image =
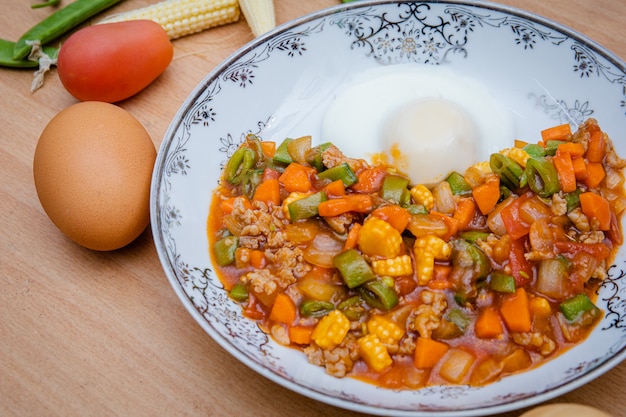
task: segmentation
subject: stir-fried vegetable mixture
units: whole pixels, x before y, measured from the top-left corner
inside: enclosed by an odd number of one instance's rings
[[[278,145],[250,135],[225,165],[221,186],[215,191],[209,219],[209,238],[218,273],[233,300],[241,304],[245,316],[257,322],[279,343],[301,349],[311,362],[337,377],[350,376],[390,388],[413,389],[435,384],[486,384],[510,374],[536,367],[584,339],[603,314],[593,301],[622,238],[620,217],[626,205],[622,171],[626,163],[616,153],[609,138],[591,118],[572,133],[568,124],[544,130],[538,143],[515,142],[515,146],[492,155],[488,161],[469,167],[464,173],[452,172],[440,184],[415,184],[392,167],[349,158],[330,142],[312,147],[310,137],[287,139]]]

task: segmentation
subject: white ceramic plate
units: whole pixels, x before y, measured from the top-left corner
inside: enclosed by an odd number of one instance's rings
[[[191,93],[172,122],[160,148],[152,183],[151,218],[156,247],[167,277],[186,308],[207,333],[236,358],[259,373],[284,387],[325,403],[370,414],[408,416],[468,416],[493,414],[533,405],[568,392],[596,378],[626,358],[626,306],[625,249],[620,250],[609,277],[601,287],[597,302],[606,315],[587,341],[539,368],[481,388],[462,386],[432,387],[414,391],[398,391],[383,389],[348,378],[339,379],[326,375],[323,368],[308,364],[303,353],[275,344],[252,322],[242,317],[239,306],[230,301],[211,265],[205,227],[212,192],[226,160],[250,131],[272,141],[311,134],[316,142],[321,142],[321,121],[336,92],[354,73],[380,66],[400,64],[445,66],[482,84],[511,112],[517,138],[537,141],[540,129],[567,121],[575,124],[593,116],[612,137],[620,154],[626,156],[626,141],[621,137],[626,131],[626,76],[624,63],[605,49],[565,27],[526,12],[485,2],[460,1],[409,3],[391,1],[361,2],[338,6],[292,21],[244,46],[209,74]],[[343,144],[334,139],[340,150]],[[514,138],[503,138],[505,144]]]

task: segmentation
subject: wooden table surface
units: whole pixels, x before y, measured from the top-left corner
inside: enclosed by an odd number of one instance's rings
[[[0,68],[0,179],[0,378],[0,416],[301,416],[354,416],[359,415],[298,395],[262,377],[229,355],[195,323],[175,294],[161,268],[149,228],[129,247],[109,253],[92,252],[69,242],[48,220],[38,201],[33,182],[32,165],[34,149],[42,129],[55,114],[76,101],[64,89],[54,71],[47,76],[44,87],[32,95],[29,91],[33,71]],[[175,57],[167,71],[148,89],[119,105],[133,114],[149,131],[158,149],[169,123],[188,94],[214,66],[253,38],[244,19],[235,23],[174,41]],[[615,53],[622,60],[626,59],[626,0],[502,0],[503,3],[542,15],[577,30]],[[626,362],[593,381],[550,402],[577,402],[595,406],[615,416],[626,416]],[[47,8],[32,10],[29,6],[39,0],[2,0],[0,19],[0,38],[14,40],[51,11]],[[278,24],[335,4],[340,0],[275,0]],[[147,5],[149,0],[125,0],[110,11],[115,12]],[[524,409],[505,415],[518,417]]]

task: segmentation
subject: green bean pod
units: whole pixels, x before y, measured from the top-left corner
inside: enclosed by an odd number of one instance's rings
[[[28,45],[27,41],[38,41],[44,45],[69,31],[71,29],[93,16],[121,1],[122,0],[77,0],[58,10],[31,28],[15,43],[13,51],[12,59],[18,61],[28,56],[31,50],[31,45]]]
[[[368,304],[372,307],[387,311],[390,310],[398,304],[399,300],[398,296],[394,288],[389,286],[381,280],[374,280],[366,283],[358,288],[360,294],[366,302]]]
[[[526,164],[526,171],[525,169],[526,180],[531,190],[540,197],[547,198],[560,191],[560,186],[556,169],[550,160],[543,158],[529,158]]]
[[[244,178],[247,171],[253,168],[253,167],[256,162],[256,154],[251,148],[243,147],[235,151],[228,161],[225,167],[224,172],[225,177],[228,182],[234,185],[239,185]]]
[[[16,68],[35,68],[39,66],[39,62],[35,60],[23,59],[13,59],[13,52],[15,43],[0,38],[0,66]],[[50,58],[55,59],[58,53],[58,48],[46,47],[42,49]]]
[[[520,179],[524,169],[516,162],[512,159],[502,154],[495,153],[490,156],[490,166],[493,172],[495,172],[500,178],[501,183],[511,190],[514,190],[520,187]]]
[[[310,300],[304,300],[300,306],[300,312],[302,316],[307,317],[321,317],[326,315],[335,308],[334,304],[326,301]]]

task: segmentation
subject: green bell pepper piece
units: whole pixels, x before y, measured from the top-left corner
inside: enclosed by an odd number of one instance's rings
[[[277,148],[274,154],[273,159],[274,163],[279,164],[283,164],[287,165],[293,162],[292,158],[288,151],[288,144],[295,139],[291,138],[286,138]]]
[[[516,162],[512,159],[504,155],[497,153],[495,153],[490,156],[490,169],[500,177],[501,184],[512,190],[514,190],[520,187],[520,178],[523,172],[523,168]]]
[[[515,293],[516,289],[514,276],[501,272],[496,271],[491,273],[489,280],[489,288],[495,291],[502,293]]]
[[[226,266],[234,263],[235,259],[235,253],[238,246],[238,238],[235,236],[228,236],[219,240],[214,243],[214,251],[217,263],[221,266]]]
[[[448,175],[448,176],[445,180],[449,184],[453,194],[458,195],[464,196],[472,194],[472,189],[470,185],[466,181],[463,175],[455,171]]]
[[[583,314],[590,312],[594,312],[594,310],[599,310],[586,294],[582,293],[570,298],[562,302],[559,307],[565,318],[570,322],[574,322],[578,320]]]

